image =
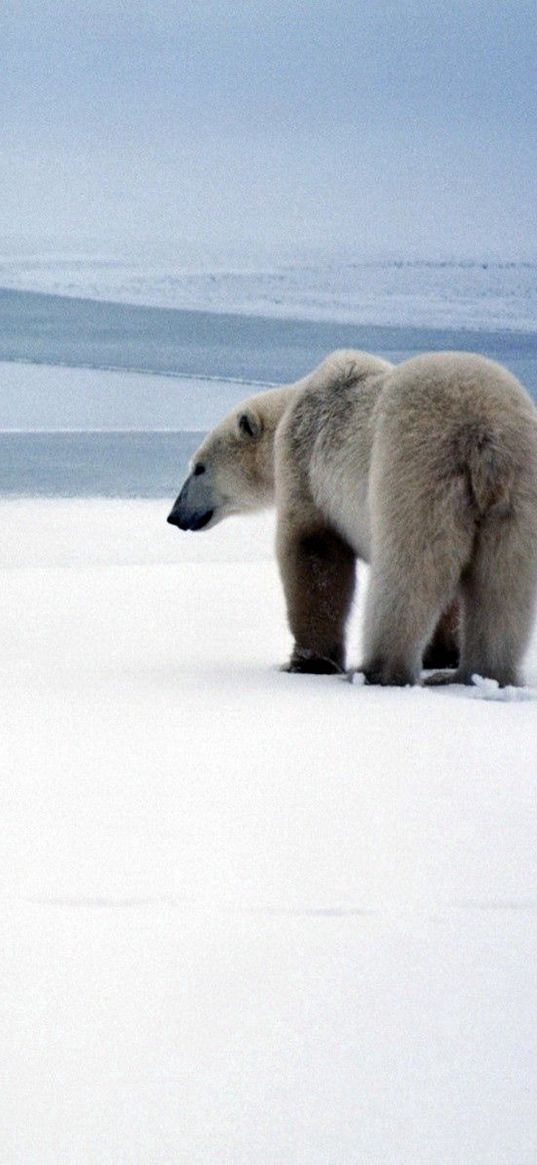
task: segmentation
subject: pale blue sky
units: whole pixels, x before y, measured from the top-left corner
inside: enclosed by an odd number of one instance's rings
[[[350,245],[360,250],[463,254],[537,254],[537,25],[534,0],[377,1],[268,0],[246,2],[143,0],[4,0],[1,36],[2,189],[0,234],[180,237],[219,242],[259,239],[269,245]]]

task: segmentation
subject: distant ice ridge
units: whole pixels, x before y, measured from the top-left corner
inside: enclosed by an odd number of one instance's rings
[[[534,331],[537,327],[537,260],[443,259],[365,258],[348,251],[326,253],[298,250],[284,254],[232,248],[223,249],[157,244],[116,247],[91,245],[73,252],[67,246],[3,245],[0,240],[0,286],[136,304],[269,316],[370,324]]]

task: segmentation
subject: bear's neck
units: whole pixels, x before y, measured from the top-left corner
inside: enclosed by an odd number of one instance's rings
[[[258,467],[263,481],[265,495],[263,505],[274,505],[275,495],[274,438],[279,424],[288,405],[302,386],[297,384],[269,390],[256,398],[257,402],[262,403],[263,429],[263,439],[260,445],[260,453],[263,463]]]

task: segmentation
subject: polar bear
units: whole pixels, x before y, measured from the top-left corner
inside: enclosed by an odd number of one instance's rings
[[[537,410],[523,387],[505,368],[477,354],[450,352],[423,354],[396,366],[362,351],[339,351],[297,383],[258,394],[236,407],[205,439],[194,456],[189,474],[167,520],[181,529],[208,529],[226,516],[275,503],[277,508],[277,552],[294,646],[287,670],[302,672],[339,672],[345,667],[345,629],[354,594],[356,559],[371,564],[366,604],[363,673],[371,684],[404,685],[418,682],[423,664],[454,652],[453,633],[460,608],[460,658],[457,670],[430,677],[429,682],[470,682],[475,673],[496,679],[500,685],[517,684],[519,665],[530,637],[537,585]]]

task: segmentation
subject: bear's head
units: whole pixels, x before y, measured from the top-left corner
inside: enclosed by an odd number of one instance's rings
[[[194,455],[190,464],[190,471],[166,521],[183,530],[196,531],[212,527],[228,515],[249,511],[271,505],[274,500],[274,434],[284,406],[283,391],[277,389],[253,397],[239,405],[210,432]]]

